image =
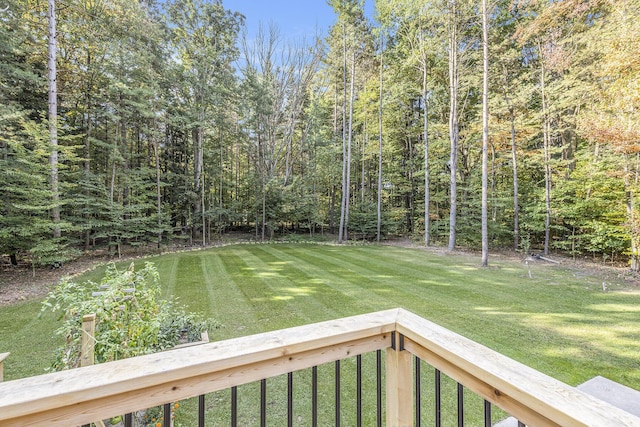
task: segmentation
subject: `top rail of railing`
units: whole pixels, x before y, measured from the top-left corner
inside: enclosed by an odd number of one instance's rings
[[[414,354],[480,395],[530,425],[589,426],[640,426],[640,419],[494,351],[402,309],[394,309],[212,343],[65,371],[0,383],[0,426],[46,425],[53,426],[81,425],[89,422],[251,382],[381,349],[392,351],[406,351]],[[401,396],[406,390],[391,390],[387,384],[387,425],[397,425],[397,420],[390,419],[389,414],[398,412],[389,407],[394,402],[411,400],[411,396]],[[402,334],[403,347],[390,348],[393,334]],[[390,362],[386,368],[388,377],[392,367]]]

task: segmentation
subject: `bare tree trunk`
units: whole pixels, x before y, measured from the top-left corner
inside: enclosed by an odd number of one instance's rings
[[[482,0],[482,27],[483,49],[483,93],[482,97],[483,111],[482,115],[483,119],[482,159],[482,208],[481,217],[482,251],[482,258],[481,263],[482,267],[488,267],[488,202],[487,198],[488,188],[488,141],[489,137],[488,122],[488,76],[489,68],[488,45],[488,16],[486,0]]]
[[[153,130],[154,134],[152,138],[152,145],[154,152],[155,163],[156,179],[156,203],[157,215],[158,237],[157,246],[159,250],[161,248],[162,236],[161,225],[162,227],[162,204],[161,181],[160,159],[159,152],[159,147],[156,138],[155,134],[156,124],[154,118]]]
[[[222,217],[223,201],[223,194],[224,170],[224,164],[223,141],[223,136],[221,132],[220,137],[220,154],[219,161],[220,159],[219,168],[219,184],[218,195],[219,199],[218,201],[219,213],[218,215],[219,229],[218,233],[221,239],[223,232],[223,221]]]
[[[424,157],[425,180],[424,205],[425,203],[424,220],[425,227],[424,242],[425,246],[430,246],[430,181],[429,158],[429,139],[428,100],[427,77],[427,60],[426,55],[423,59],[423,71],[422,96],[424,105],[423,122]]]
[[[201,125],[203,118],[201,113],[198,113],[198,117],[200,122],[192,131],[192,136],[194,147],[194,192],[196,195],[196,199],[194,205],[194,216],[204,215],[202,207],[202,190],[201,186],[202,182],[203,158],[203,130]],[[194,225],[195,237],[203,237],[198,234],[198,226]],[[203,236],[205,231],[203,227],[202,231]]]
[[[205,176],[203,172],[201,175],[201,205],[202,227],[202,245],[206,247],[206,236],[207,236],[205,208]]]
[[[631,173],[628,164],[628,156],[625,155],[624,176],[624,180],[626,199],[625,201],[628,221],[630,225],[630,237],[631,243],[630,266],[631,270],[635,272],[640,270],[640,252],[639,244],[640,238],[636,219],[634,197],[631,183],[633,182],[630,177]]]
[[[360,178],[361,202],[364,206],[365,198],[365,190],[366,190],[365,186],[366,172],[365,165],[366,167],[365,155],[366,143],[368,139],[367,126],[367,122],[365,118],[362,143],[361,150],[361,174]]]
[[[376,237],[377,243],[381,241],[382,204],[382,168],[383,162],[382,158],[383,154],[383,52],[384,52],[382,40],[382,31],[380,37],[380,50],[379,88],[379,108],[378,115],[379,145],[378,168],[377,199],[377,232]]]
[[[261,237],[261,241],[264,242],[265,241],[266,219],[266,189],[263,183],[262,196],[262,222]]]
[[[513,183],[513,192],[514,214],[514,250],[517,250],[519,246],[519,199],[518,180],[517,157],[517,150],[515,134],[515,120],[513,107],[509,107],[511,126],[511,137],[512,159]]]
[[[346,146],[347,134],[346,118],[347,98],[347,77],[346,28],[344,22],[342,27],[343,31],[343,106],[342,137],[343,159],[342,168],[342,188],[341,211],[340,221],[338,233],[338,243],[342,243],[344,238],[347,197],[347,150]]]
[[[89,94],[91,89],[87,88],[85,96],[87,107],[87,115],[86,132],[84,152],[84,168],[85,178],[88,179],[90,174],[91,163],[91,150],[92,124],[91,98]],[[91,242],[91,230],[88,226],[84,233],[84,244],[85,252],[89,250]],[[85,215],[87,223],[89,223],[89,214]],[[90,63],[90,56],[89,54],[87,62]],[[86,196],[90,196],[85,192]]]
[[[545,218],[545,234],[544,247],[543,251],[546,256],[549,252],[550,234],[551,202],[551,189],[552,185],[551,180],[550,153],[550,146],[549,123],[547,107],[547,103],[545,85],[545,71],[544,60],[541,60],[541,70],[540,83],[542,102],[543,137],[543,147],[545,178],[545,209],[546,213]],[[539,50],[541,53],[541,48],[539,45]]]
[[[356,54],[354,50],[352,57],[352,63],[350,87],[349,110],[348,136],[347,141],[347,160],[346,183],[345,212],[344,230],[343,237],[345,241],[348,240],[348,228],[350,205],[351,170],[352,149],[353,129],[353,113],[355,93],[355,66]]]
[[[449,55],[449,81],[450,103],[449,128],[450,146],[450,214],[449,235],[448,250],[452,251],[455,250],[456,235],[457,193],[457,168],[458,146],[458,96],[459,84],[458,43],[457,0],[450,0]]]
[[[508,72],[503,65],[503,72],[504,82],[503,93],[506,105],[508,107],[511,130],[511,149],[512,165],[513,187],[514,219],[513,229],[514,235],[514,250],[517,250],[519,246],[519,200],[518,179],[517,156],[517,150],[514,108],[509,97],[510,89],[507,78]]]
[[[60,220],[59,193],[58,168],[57,101],[57,71],[56,67],[57,55],[56,19],[55,6],[55,0],[48,0],[48,81],[49,85],[48,94],[48,114],[51,152],[49,157],[50,173],[50,184],[52,196],[52,200],[51,217],[54,224],[53,237],[57,238],[61,237]]]

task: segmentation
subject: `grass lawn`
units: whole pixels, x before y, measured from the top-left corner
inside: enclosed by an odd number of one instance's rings
[[[241,244],[206,250],[164,255],[150,258],[159,271],[164,293],[178,296],[188,309],[219,320],[224,326],[209,334],[213,341],[385,309],[402,307],[571,385],[576,385],[596,375],[601,375],[640,390],[640,291],[620,280],[608,282],[608,291],[602,291],[602,278],[556,265],[531,265],[531,278],[524,263],[493,258],[489,269],[479,269],[479,257],[443,255],[422,250],[383,246],[342,246],[295,244]],[[58,345],[51,336],[56,326],[55,318],[35,319],[40,306],[36,301],[0,308],[0,351],[13,353],[5,363],[5,375],[7,379],[39,374],[49,365],[52,349]],[[100,269],[78,278],[99,280]],[[228,397],[220,395],[213,400],[227,401]],[[308,381],[304,373],[300,373],[300,382]],[[275,388],[284,386],[275,381]],[[365,365],[374,363],[366,358]],[[247,407],[256,403],[247,401]]]

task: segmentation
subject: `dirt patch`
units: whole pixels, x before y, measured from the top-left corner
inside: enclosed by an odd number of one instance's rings
[[[34,270],[25,266],[14,266],[4,267],[0,273],[0,306],[9,305],[28,300],[38,298],[43,298],[59,281],[62,277],[71,276],[82,273],[105,261],[105,259],[93,258],[83,258],[65,264],[58,268],[42,268]]]

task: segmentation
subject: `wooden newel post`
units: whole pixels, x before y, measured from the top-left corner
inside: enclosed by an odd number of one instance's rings
[[[89,314],[82,317],[82,334],[81,347],[80,366],[89,366],[94,364],[95,329],[95,324],[96,314]]]
[[[403,336],[394,332],[396,339],[393,339],[393,343],[392,347],[386,349],[385,361],[386,377],[386,423],[387,427],[402,427],[413,426],[414,417],[413,416],[413,387],[412,354],[403,349]]]

